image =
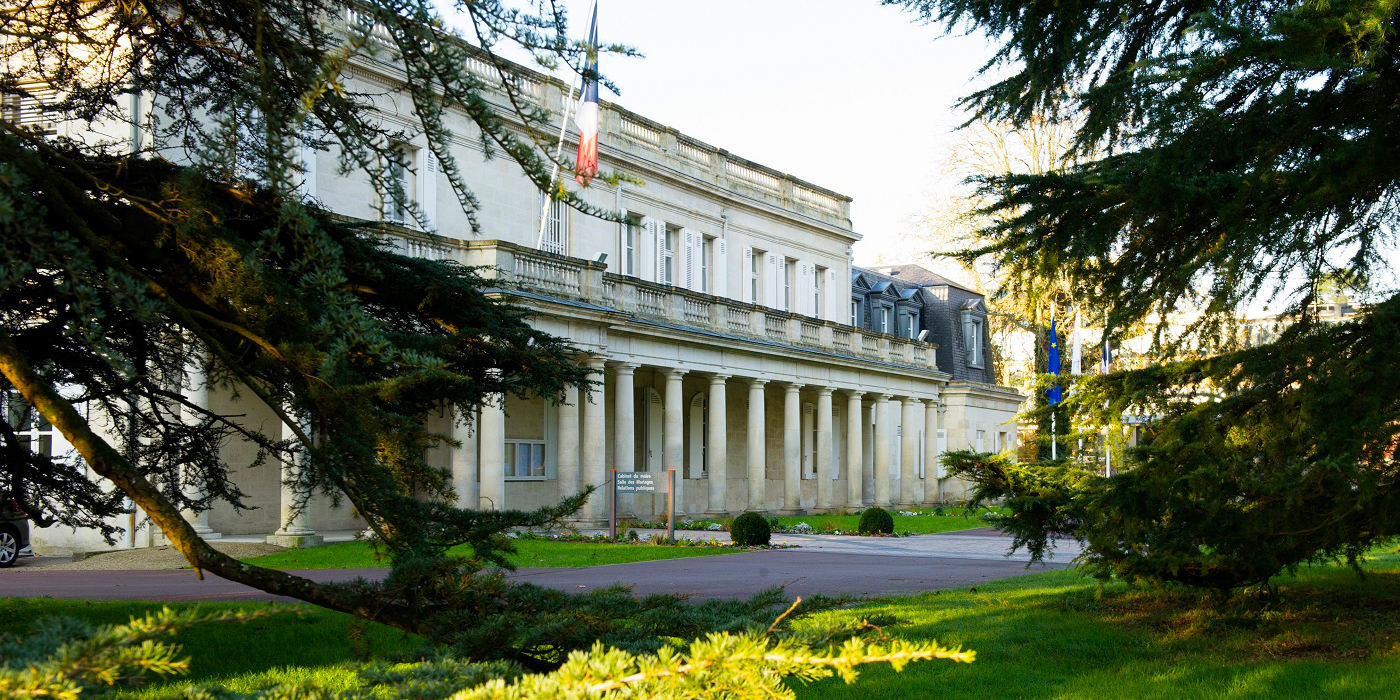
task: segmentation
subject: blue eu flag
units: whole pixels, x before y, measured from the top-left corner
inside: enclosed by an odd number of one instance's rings
[[[1054,316],[1052,314],[1052,320],[1049,337],[1048,366],[1048,372],[1059,377],[1061,368],[1060,347]],[[1057,382],[1048,390],[1047,395],[1050,405],[1056,405],[1062,401],[1062,388]]]

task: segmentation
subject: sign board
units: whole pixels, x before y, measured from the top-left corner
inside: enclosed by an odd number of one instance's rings
[[[654,493],[656,489],[656,475],[648,472],[627,472],[617,471],[615,475],[616,493]]]

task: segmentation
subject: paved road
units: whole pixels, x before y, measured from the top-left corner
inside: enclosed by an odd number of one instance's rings
[[[1045,570],[1045,565],[1027,569],[1023,557],[1005,558],[1008,540],[982,531],[906,538],[865,538],[822,536],[784,536],[789,541],[801,540],[802,548],[568,569],[521,569],[512,575],[518,579],[574,593],[620,582],[632,586],[639,593],[686,593],[696,599],[743,597],[774,585],[785,585],[792,595],[809,595],[813,593],[872,595],[906,593],[962,586]],[[0,571],[0,596],[51,596],[56,598],[185,601],[208,600],[277,600],[274,596],[208,574],[202,582],[190,571],[57,571],[26,565]],[[292,572],[322,582],[383,577],[383,569],[358,570],[303,570]],[[1063,552],[1062,560],[1067,562],[1073,552]]]

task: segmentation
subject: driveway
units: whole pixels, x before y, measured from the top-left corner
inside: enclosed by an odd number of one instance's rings
[[[785,585],[791,595],[848,593],[861,596],[908,593],[973,585],[990,580],[1063,567],[1077,550],[1060,549],[1061,561],[1027,568],[1025,556],[1005,557],[1010,539],[986,529],[904,538],[873,538],[820,535],[784,535],[775,537],[800,548],[578,568],[520,569],[510,577],[573,593],[619,583],[632,586],[638,594],[685,593],[696,599],[745,597],[770,586]],[[31,560],[14,568],[0,571],[0,596],[46,596],[71,599],[112,599],[177,601],[222,600],[238,601],[285,600],[209,574],[200,582],[191,570],[101,571],[48,570]],[[291,573],[322,582],[383,578],[384,569],[291,570]]]

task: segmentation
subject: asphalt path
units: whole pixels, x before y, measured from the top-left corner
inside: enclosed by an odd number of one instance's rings
[[[861,596],[899,594],[974,585],[981,582],[1063,567],[1063,562],[1027,567],[1024,557],[1005,558],[1007,538],[980,532],[973,534],[919,536],[911,538],[863,538],[816,536],[799,548],[577,568],[521,568],[510,577],[567,592],[580,592],[620,583],[632,587],[637,594],[680,593],[698,599],[746,597],[771,586],[784,585],[789,595],[850,594]],[[249,601],[288,600],[209,574],[201,581],[192,570],[120,571],[48,570],[31,562],[0,571],[0,596],[44,596],[67,599],[177,601]],[[288,571],[319,582],[348,581],[356,578],[379,579],[387,573],[385,569],[322,569]]]

